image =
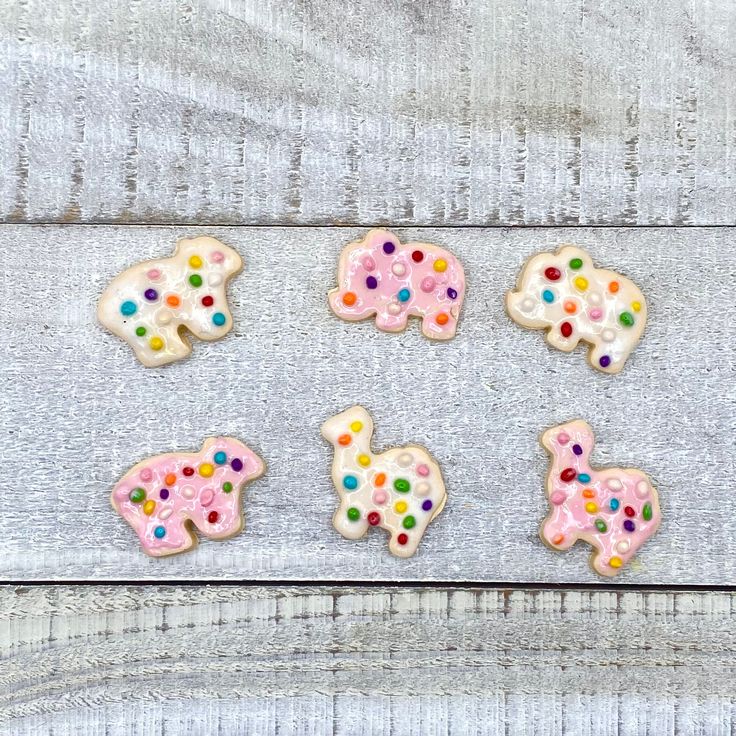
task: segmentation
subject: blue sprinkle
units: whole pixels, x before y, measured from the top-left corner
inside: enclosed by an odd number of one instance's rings
[[[226,318],[224,314],[217,312],[212,317],[213,323],[217,326],[221,326],[225,324]]]
[[[161,539],[165,536],[166,532],[165,528],[163,526],[159,526],[154,529],[154,534],[156,538]]]
[[[542,297],[545,302],[549,304],[553,303],[555,298],[554,294],[551,290],[547,289],[542,292]]]
[[[590,482],[591,478],[589,474],[582,473],[578,475],[578,480],[582,483],[586,483]]]
[[[131,316],[136,313],[137,309],[136,304],[132,301],[128,300],[128,301],[123,302],[120,308],[121,313],[125,316]]]
[[[408,301],[411,297],[411,293],[409,289],[404,288],[399,291],[397,297],[399,301],[404,302]]]
[[[346,489],[351,490],[355,490],[358,485],[358,479],[354,476],[350,475],[346,475],[343,480],[343,484]]]
[[[215,463],[219,465],[221,465],[225,463],[227,459],[226,453],[221,451],[215,453],[214,458]]]
[[[617,511],[620,505],[620,501],[616,498],[612,498],[610,501],[610,507],[612,511]]]

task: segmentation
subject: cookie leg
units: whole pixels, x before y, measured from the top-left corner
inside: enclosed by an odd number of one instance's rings
[[[183,340],[178,330],[178,323],[173,321],[168,324],[151,326],[133,345],[137,357],[145,365],[150,367],[163,365],[177,360],[188,355],[191,351],[190,345]]]
[[[580,339],[571,328],[565,327],[565,325],[572,325],[568,322],[564,322],[560,325],[555,325],[548,329],[545,336],[548,344],[555,348],[564,352],[570,352],[575,349]]]
[[[455,318],[451,315],[449,311],[441,310],[441,311],[425,315],[422,320],[422,331],[424,335],[430,338],[440,340],[447,340],[453,338],[456,332],[456,328],[457,324]]]
[[[622,369],[625,362],[625,358],[620,358],[616,359],[610,352],[606,343],[592,345],[589,355],[589,361],[594,368],[603,372],[611,374],[617,373]]]
[[[545,543],[554,548],[560,550],[566,550],[573,546],[577,539],[576,536],[565,531],[560,524],[548,519],[543,524],[540,534]]]
[[[392,314],[387,311],[376,313],[375,322],[379,330],[390,332],[398,332],[406,329],[408,317],[406,313],[402,311],[397,314]]]

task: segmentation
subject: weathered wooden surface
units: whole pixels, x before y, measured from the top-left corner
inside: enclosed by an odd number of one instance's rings
[[[733,224],[736,193],[736,129],[733,116],[733,91],[736,87],[736,4],[727,0],[638,0],[626,3],[586,0],[529,3],[524,0],[376,0],[372,2],[228,0],[79,0],[56,3],[39,0],[0,2],[0,219],[30,221],[361,224]]]
[[[332,316],[326,302],[342,246],[365,231],[346,228],[175,228],[6,225],[0,229],[4,253],[4,297],[0,302],[0,348],[3,512],[0,516],[0,575],[4,580],[99,579],[405,580],[595,582],[582,543],[566,554],[549,551],[536,536],[547,505],[542,489],[548,461],[537,440],[542,429],[573,417],[588,419],[597,434],[595,464],[642,467],[658,486],[664,515],[661,531],[644,547],[638,565],[620,575],[620,582],[656,584],[735,584],[736,538],[733,524],[736,418],[736,310],[733,292],[736,258],[733,229],[418,229],[398,231],[403,239],[424,239],[449,248],[464,261],[469,287],[458,336],[447,345],[428,342],[415,324],[398,336],[378,332],[372,323],[348,324]],[[191,358],[164,369],[143,369],[127,346],[94,322],[98,295],[113,276],[136,260],[169,254],[178,236],[212,233],[240,251],[247,265],[229,289],[236,328],[223,342],[195,344]],[[164,560],[145,558],[130,527],[112,511],[107,497],[114,482],[134,463],[155,453],[198,448],[205,437],[218,433],[240,437],[267,460],[268,473],[247,492],[245,533],[225,543],[204,542],[195,553]],[[649,300],[649,326],[621,376],[604,376],[589,368],[582,350],[569,355],[547,348],[541,333],[519,329],[503,312],[503,298],[527,256],[572,240],[587,248],[597,262],[631,276]],[[330,480],[331,450],[318,434],[325,418],[359,401],[374,413],[377,450],[414,441],[427,446],[443,467],[449,496],[446,510],[430,525],[417,555],[410,560],[393,559],[379,530],[358,543],[342,539],[330,525],[337,498]]]
[[[498,734],[622,736],[629,734],[730,736],[736,728],[736,635],[733,594],[415,589],[179,587],[3,588],[0,594],[0,730],[13,736],[109,734],[444,734]]]

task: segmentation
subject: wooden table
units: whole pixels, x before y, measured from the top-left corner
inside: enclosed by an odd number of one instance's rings
[[[736,732],[735,602],[736,272],[736,6],[730,2],[564,0],[532,3],[521,0],[375,0],[371,4],[294,0],[19,0],[0,4],[0,201],[3,295],[0,305],[3,513],[0,519],[0,731],[10,734],[289,733],[731,734]],[[192,358],[164,369],[142,369],[125,345],[95,323],[96,300],[112,277],[137,260],[168,255],[178,237],[212,234],[240,251],[247,266],[229,288],[235,328],[223,342],[195,344]],[[150,454],[195,448],[213,434],[235,434],[268,460],[269,470],[245,495],[246,532],[226,543],[205,542],[191,555],[149,560],[108,502],[110,487],[131,464]],[[595,462],[644,468],[660,489],[663,528],[619,578],[602,581],[589,569],[584,545],[560,555],[539,542],[546,458],[537,437],[548,426],[580,415],[596,432]],[[621,375],[612,378],[589,370],[581,350],[566,356],[509,321],[502,300],[528,255],[573,241],[641,286],[651,306],[647,333]],[[332,530],[331,452],[317,432],[323,419],[358,401],[374,413],[377,449],[417,441],[429,447],[445,471],[450,501],[410,561],[390,557],[381,533],[350,543]],[[468,292],[458,336],[448,344],[430,344],[415,325],[399,336],[336,320],[325,306],[341,247],[376,225],[448,248],[462,259],[468,276]]]

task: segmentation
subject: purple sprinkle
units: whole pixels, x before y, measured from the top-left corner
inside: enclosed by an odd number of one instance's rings
[[[242,470],[243,466],[243,462],[238,458],[234,458],[231,462],[231,466],[232,468],[235,472],[239,472]]]
[[[430,511],[433,505],[431,500],[428,499],[424,501],[422,505],[422,509],[425,511]]]
[[[160,497],[162,500],[166,500],[169,496],[169,490],[165,488],[160,489]]]
[[[154,301],[157,299],[158,295],[157,291],[154,289],[150,288],[146,290],[145,290],[144,294],[145,298],[149,301]]]
[[[458,295],[456,290],[452,288],[448,288],[447,291],[447,295],[450,299],[454,300],[458,297],[456,296]]]
[[[378,285],[378,283],[377,279],[373,276],[368,276],[366,279],[366,285],[368,289],[376,289]]]
[[[601,367],[605,368],[609,366],[611,362],[611,358],[607,355],[603,355],[600,359],[599,362],[601,366]]]
[[[582,447],[578,444],[574,444],[572,448],[574,454],[579,456],[582,455],[583,451]]]
[[[391,242],[385,242],[383,245],[383,250],[385,254],[391,254],[393,253],[395,249],[395,245]]]
[[[635,530],[635,525],[633,521],[629,519],[626,519],[623,524],[624,528],[627,532],[634,532]]]

